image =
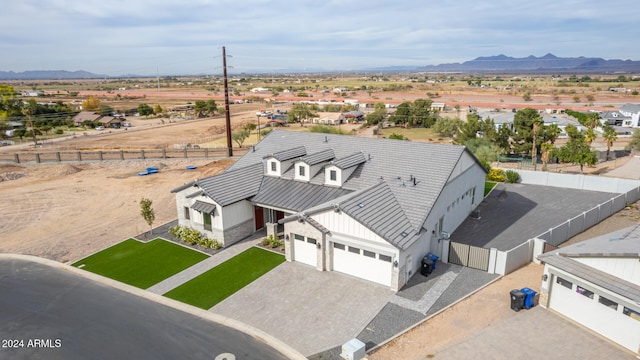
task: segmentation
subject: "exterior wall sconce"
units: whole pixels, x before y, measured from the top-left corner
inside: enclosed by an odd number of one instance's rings
[[[288,241],[289,241],[289,236],[287,233],[285,236],[285,240]]]
[[[318,243],[316,243],[317,249],[321,249],[321,245],[318,241]]]
[[[398,262],[396,259],[393,263],[394,267],[397,268],[398,266]]]
[[[546,281],[545,282],[548,280],[548,276],[547,274],[543,274],[542,277],[542,281]]]

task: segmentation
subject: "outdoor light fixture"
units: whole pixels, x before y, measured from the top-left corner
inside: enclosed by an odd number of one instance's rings
[[[316,243],[317,248],[320,249],[321,249],[321,245],[318,241],[318,243]]]
[[[398,266],[398,262],[396,259],[393,264],[396,269]]]
[[[287,233],[285,236],[285,240],[289,241],[289,236]]]
[[[542,276],[542,280],[546,282],[548,278],[548,275],[547,274],[543,274]]]

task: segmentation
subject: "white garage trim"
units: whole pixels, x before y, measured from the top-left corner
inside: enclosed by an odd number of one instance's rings
[[[306,237],[302,235],[297,234],[293,234],[293,257],[294,261],[299,262],[316,267],[317,263],[317,255],[316,240],[312,238]]]
[[[377,253],[369,249],[364,249],[354,246],[334,242],[331,250],[333,253],[333,270],[387,286],[391,286],[392,270],[392,257],[384,254]]]

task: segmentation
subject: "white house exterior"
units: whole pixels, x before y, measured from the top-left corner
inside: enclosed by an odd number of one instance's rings
[[[634,127],[632,128],[640,127],[640,104],[635,104],[627,103],[620,108],[619,111],[623,116],[629,118],[624,121],[622,125],[624,127]]]
[[[594,331],[628,349],[637,355],[640,354],[640,224],[635,227],[620,234],[604,236],[546,253],[538,257],[545,265],[540,297],[540,305],[553,310]]]
[[[483,197],[485,170],[475,157],[463,146],[448,145],[277,130],[272,132],[223,173],[189,183],[175,189],[179,225],[192,227],[228,246],[263,228],[270,234],[279,235],[284,239],[286,259],[313,266],[319,271],[336,271],[380,284],[397,291],[420,269],[422,258],[429,252],[441,255],[441,232],[453,232],[479,204]]]

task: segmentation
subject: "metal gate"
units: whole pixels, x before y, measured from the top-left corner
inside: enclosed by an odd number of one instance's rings
[[[449,255],[448,263],[451,263],[468,267],[485,271],[488,271],[490,249],[482,248],[454,242],[450,242]]]

